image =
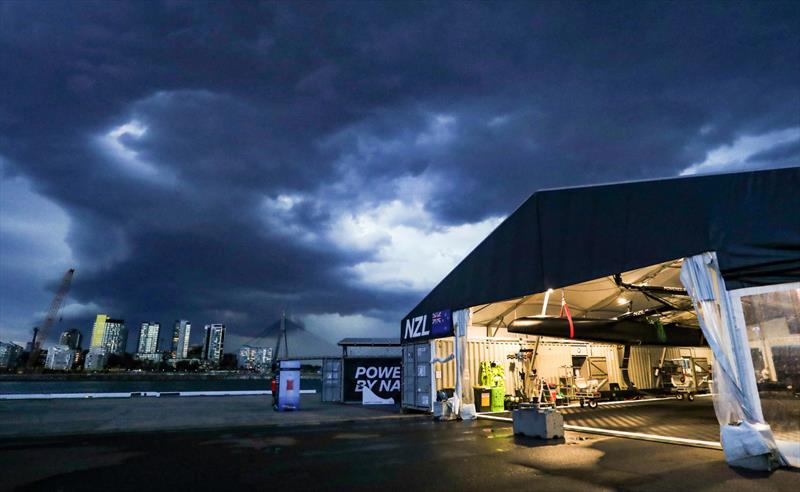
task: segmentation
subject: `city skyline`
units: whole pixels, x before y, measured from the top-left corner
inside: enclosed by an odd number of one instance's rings
[[[161,321],[153,320],[132,323],[133,326],[138,326],[137,330],[129,330],[125,317],[113,318],[108,315],[98,315],[93,316],[93,320],[88,328],[75,327],[66,329],[59,326],[53,328],[42,348],[45,350],[49,347],[62,344],[61,337],[68,332],[77,332],[79,342],[87,339],[88,343],[81,349],[86,350],[91,349],[91,342],[98,316],[104,316],[108,320],[114,322],[122,321],[126,326],[127,335],[126,352],[134,354],[139,352],[138,348],[141,338],[141,330],[144,325],[150,323],[158,324],[157,353],[164,353],[169,352],[171,357],[175,357],[175,349],[174,345],[178,340],[178,331],[191,337],[180,337],[184,355],[178,359],[185,358],[190,348],[203,347],[205,340],[204,330],[191,330],[192,322],[184,319],[176,319],[172,330],[163,330],[164,325]],[[254,337],[249,335],[241,335],[235,332],[231,333],[228,323],[204,323],[202,326],[219,324],[225,326],[226,347],[227,353],[236,353],[240,347],[248,345]],[[33,334],[33,326],[30,330],[30,337],[26,340],[7,340],[0,337],[0,342],[13,343],[24,348],[29,344]],[[295,323],[299,323],[306,329],[302,321],[288,316]],[[323,333],[323,338],[332,343],[337,343],[339,339],[327,339]],[[42,343],[41,338],[37,338],[37,343]],[[234,343],[228,343],[232,337]],[[177,325],[184,323],[187,327]],[[99,334],[102,340],[102,330]]]
[[[162,343],[160,322],[152,321],[142,322],[138,331],[138,341],[134,345],[135,350],[125,351],[125,344],[120,342],[118,335],[126,331],[125,320],[112,318],[104,314],[98,314],[91,333],[96,343],[85,350],[81,348],[81,332],[74,328],[62,331],[58,338],[58,343],[42,349],[37,365],[51,371],[82,371],[91,372],[107,370],[118,371],[122,369],[129,370],[162,371],[166,370],[194,372],[220,368],[264,372],[269,369],[273,348],[251,343],[243,345],[237,350],[224,351],[226,328],[225,324],[215,323],[204,325],[202,345],[187,345],[191,324],[186,320],[176,320],[172,337]],[[18,344],[0,341],[0,369],[19,370],[21,366],[16,362],[19,357],[29,357],[31,353]],[[112,364],[112,355],[117,357]],[[181,366],[181,361],[190,364]]]

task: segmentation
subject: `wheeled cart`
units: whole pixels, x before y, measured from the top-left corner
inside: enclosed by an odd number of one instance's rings
[[[700,360],[693,358],[683,358],[681,359],[675,359],[671,361],[676,368],[675,372],[670,376],[670,381],[672,385],[672,391],[675,395],[676,399],[681,400],[693,401],[697,393],[709,391],[710,371],[700,363]]]
[[[588,404],[589,408],[596,408],[600,400],[601,396],[599,389],[606,381],[606,379],[600,380],[593,379],[587,380],[581,377],[575,377],[575,384],[576,389],[575,394],[575,398],[579,401],[581,408]]]

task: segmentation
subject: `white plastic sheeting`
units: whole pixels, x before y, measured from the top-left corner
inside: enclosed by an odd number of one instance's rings
[[[777,465],[787,465],[786,460],[780,455],[769,427],[763,417],[745,328],[737,324],[729,296],[714,253],[705,253],[684,259],[680,278],[692,299],[700,325],[714,355],[713,374],[714,385],[713,392],[715,412],[721,427],[721,440],[727,461],[730,465],[756,469],[771,469]]]
[[[800,468],[800,417],[797,412],[800,403],[797,399],[800,387],[800,282],[741,288],[729,292],[738,325],[746,328],[764,419],[769,425],[781,455],[793,466]]]
[[[463,309],[453,313],[453,320],[455,327],[454,349],[456,366],[455,397],[459,405],[463,398],[463,392],[464,370],[465,360],[464,356],[465,342],[467,331],[471,319],[470,309]],[[456,413],[458,416],[459,412],[457,409]]]

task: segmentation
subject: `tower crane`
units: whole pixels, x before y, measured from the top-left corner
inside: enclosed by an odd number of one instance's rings
[[[42,345],[46,340],[49,328],[54,324],[59,311],[68,292],[75,272],[75,268],[71,268],[66,271],[63,277],[60,285],[51,303],[45,319],[39,329],[38,341],[33,344],[26,366],[28,370],[32,369],[40,354]]]

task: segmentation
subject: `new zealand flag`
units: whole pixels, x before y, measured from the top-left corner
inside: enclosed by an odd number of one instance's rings
[[[444,310],[442,311],[434,312],[431,317],[431,334],[432,338],[435,338],[452,335],[453,333],[452,312],[449,310]]]

